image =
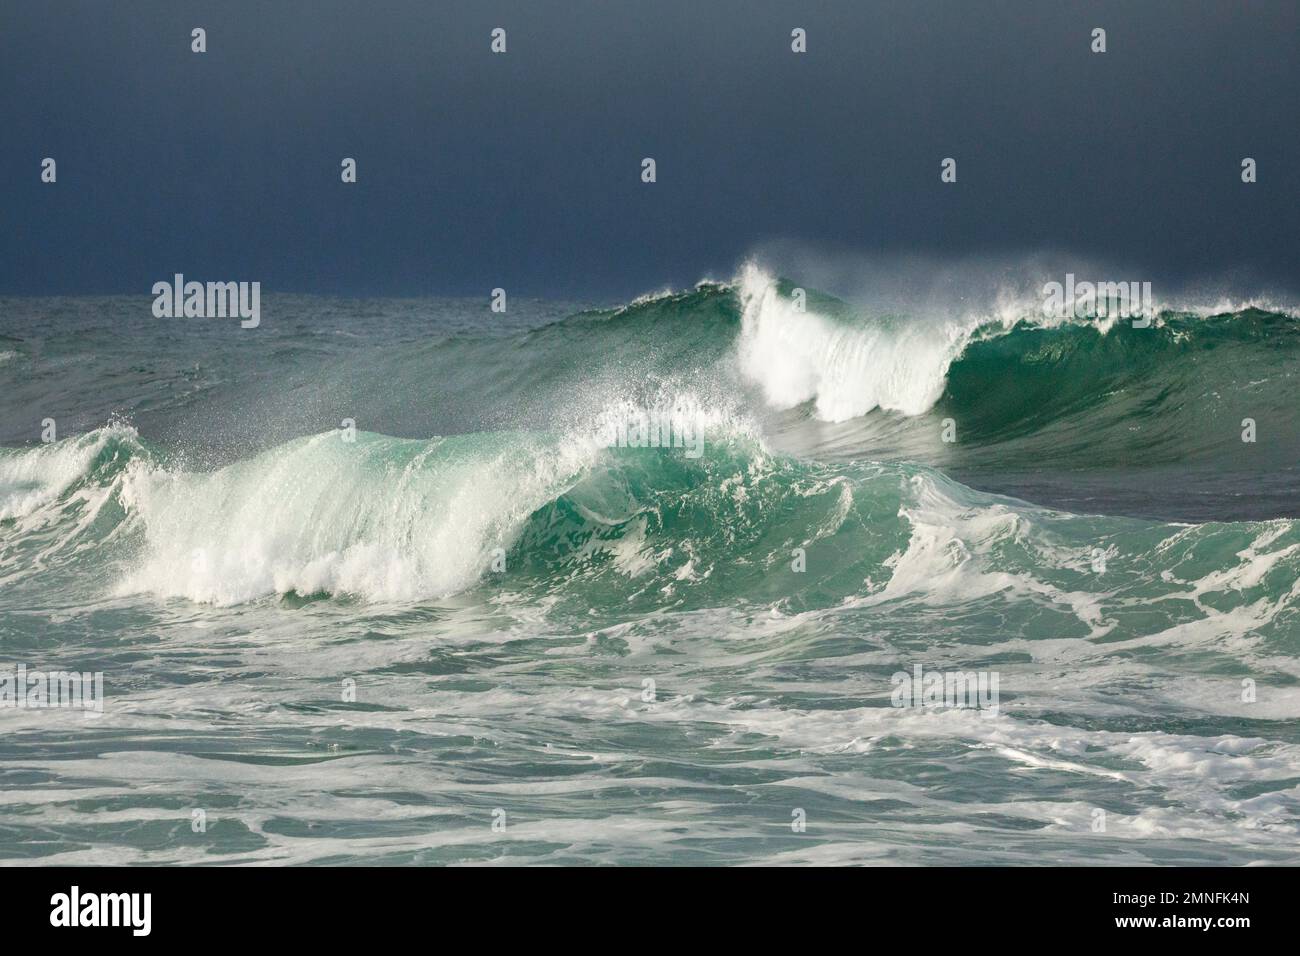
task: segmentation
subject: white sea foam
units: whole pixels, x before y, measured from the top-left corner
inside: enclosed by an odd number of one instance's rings
[[[968,341],[974,325],[958,322],[910,323],[891,328],[881,324],[850,326],[810,311],[798,312],[791,301],[779,295],[771,277],[752,264],[745,267],[735,286],[742,305],[742,327],[736,355],[742,372],[760,385],[770,405],[785,409],[813,400],[817,416],[828,421],[843,421],[879,408],[912,416],[927,411],[942,394],[948,367]]]
[[[68,440],[48,443],[25,449],[7,449],[0,452],[0,520],[25,517],[59,498],[75,483],[87,475],[93,462],[109,443],[120,440],[135,442],[135,430],[125,425],[112,425]]]
[[[1017,285],[997,288],[984,306],[949,303],[935,307],[927,314],[847,320],[819,314],[810,308],[799,312],[792,300],[779,294],[775,277],[753,262],[746,263],[731,285],[741,304],[742,326],[736,349],[737,366],[746,377],[759,385],[769,405],[782,410],[812,401],[816,417],[833,423],[859,417],[877,408],[912,416],[928,411],[943,394],[949,369],[972,341],[1007,332],[1022,322],[1045,329],[1068,324],[1087,324],[1106,335],[1124,321],[1115,317],[1079,317],[1043,314],[1043,292],[1036,286]],[[1194,300],[1160,302],[1153,308],[1206,316],[1256,307],[1295,314],[1295,308],[1266,299],[1205,298]],[[1162,327],[1164,319],[1156,316],[1153,325]]]
[[[411,442],[360,433],[350,443],[336,431],[298,440],[211,473],[164,472],[140,465],[129,472],[121,493],[124,506],[144,531],[144,558],[119,586],[122,593],[148,592],[222,605],[234,604],[277,592],[350,594],[371,601],[405,601],[449,595],[474,584],[511,545],[528,514],[561,492],[594,456],[594,446],[571,442],[545,445],[518,435],[488,441],[479,436]]]

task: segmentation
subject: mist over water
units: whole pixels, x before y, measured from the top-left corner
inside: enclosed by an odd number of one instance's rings
[[[997,284],[963,302],[939,291],[854,306],[751,263],[737,277],[607,308],[515,300],[504,316],[468,299],[338,300],[265,294],[255,335],[214,319],[153,320],[144,298],[8,299],[0,303],[0,641],[14,662],[105,673],[105,711],[0,710],[0,857],[55,862],[871,862],[1245,863],[1300,862],[1300,539],[1298,321],[1293,308],[1270,301],[1161,301],[1149,328],[1100,319],[1045,320],[1032,286]],[[998,710],[892,707],[893,674],[924,669],[999,675]],[[636,413],[701,430],[704,446],[608,445],[609,422]],[[57,422],[57,441],[38,442],[44,418]],[[192,832],[190,810],[202,807],[208,829]]]

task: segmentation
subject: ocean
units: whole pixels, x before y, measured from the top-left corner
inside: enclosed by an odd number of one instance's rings
[[[868,312],[747,265],[736,278],[611,305],[510,299],[503,314],[483,299],[339,299],[266,293],[257,329],[223,318],[154,318],[148,296],[0,299],[0,671],[12,672],[0,711],[0,860],[58,864],[1300,864],[1300,319],[1273,303],[1163,304],[1148,328],[1100,317],[1047,321],[1032,301],[918,314]],[[101,675],[99,706],[56,706],[20,692],[17,670]]]

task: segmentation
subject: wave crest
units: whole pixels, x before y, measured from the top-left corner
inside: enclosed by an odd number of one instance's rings
[[[964,348],[976,327],[955,322],[914,323],[892,326],[882,322],[853,326],[809,310],[800,311],[791,299],[781,294],[772,278],[753,265],[747,265],[735,286],[742,308],[742,324],[736,355],[742,372],[760,385],[768,402],[780,410],[813,401],[817,417],[836,423],[864,415],[876,408],[916,416],[931,408],[943,392],[948,367]]]
[[[508,548],[529,514],[560,492],[590,459],[591,447],[574,443],[543,453],[536,438],[506,434],[406,440],[359,432],[351,443],[338,431],[289,442],[254,458],[208,473],[167,472],[143,466],[131,468],[122,489],[123,506],[144,537],[143,557],[117,588],[120,593],[146,592],[217,604],[234,604],[271,594],[348,594],[374,601],[406,601],[447,596],[464,589],[489,571],[495,555]]]

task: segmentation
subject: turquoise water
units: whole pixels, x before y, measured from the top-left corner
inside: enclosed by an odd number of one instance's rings
[[[1296,318],[1271,305],[1164,311],[1151,329],[1090,320],[1047,325],[1027,306],[1009,314],[867,315],[814,293],[799,312],[791,286],[748,269],[739,279],[605,309],[514,300],[505,316],[466,300],[340,300],[266,295],[257,331],[218,319],[154,320],[147,297],[0,301],[0,666],[104,673],[104,709],[0,707],[0,858],[55,863],[1243,863],[1300,861],[1300,503]],[[895,706],[896,674],[995,675],[997,706]],[[680,441],[646,441],[645,420]]]

